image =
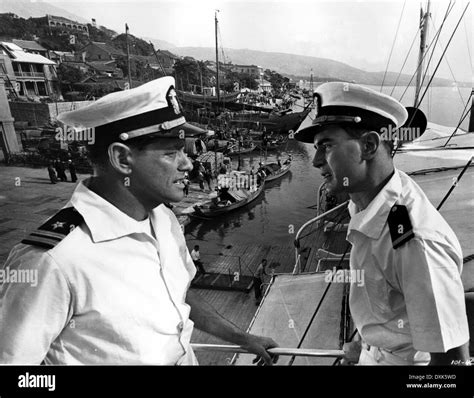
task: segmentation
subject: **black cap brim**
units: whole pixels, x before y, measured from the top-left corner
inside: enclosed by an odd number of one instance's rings
[[[412,141],[414,138],[418,138],[423,135],[426,130],[428,121],[424,113],[420,109],[413,107],[405,107],[408,113],[408,117],[405,123],[402,128],[416,129],[417,134],[407,135],[411,139],[405,140],[400,140],[405,143]]]

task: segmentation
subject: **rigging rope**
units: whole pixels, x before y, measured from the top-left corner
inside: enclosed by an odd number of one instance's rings
[[[465,29],[466,39],[467,47],[469,58],[469,59],[471,70],[473,69],[472,58],[470,50],[470,46],[467,29],[466,22],[467,21],[463,20],[464,27]]]
[[[301,348],[302,345],[306,336],[307,335],[318,312],[330,287],[331,287],[332,283],[332,278],[328,283],[326,288],[307,326],[297,346],[297,348]],[[348,251],[351,245],[352,244],[348,243],[336,269],[336,270],[340,270],[341,269],[341,265],[344,260],[344,258]],[[290,360],[288,366],[292,366],[294,362],[295,358],[294,354]]]
[[[456,33],[457,29],[467,10],[469,4],[468,2],[455,27],[443,52],[438,62],[422,95],[417,104],[415,104],[415,108],[418,110],[422,102],[429,89],[432,82],[448,48],[455,33]],[[449,13],[453,7],[451,7],[446,13],[445,17],[436,35],[439,36],[440,31]],[[393,152],[392,157],[394,157],[401,145],[397,145]],[[416,115],[415,111],[412,117],[408,122],[407,125],[410,125]],[[402,95],[402,99],[408,88],[408,85],[407,87]],[[429,47],[428,50],[434,42],[434,38]],[[417,70],[423,62],[423,59],[417,69]],[[410,83],[413,78],[413,75]]]
[[[456,84],[457,91],[461,99],[461,101],[465,106],[464,100],[461,93],[452,69],[448,59],[446,55],[445,59],[451,74],[451,76],[453,80]],[[440,46],[441,50],[443,49],[443,45],[440,39],[439,44],[439,48]],[[433,25],[435,24],[432,18]],[[471,63],[471,67],[472,69],[472,65]]]
[[[419,28],[418,28],[412,41],[411,45],[403,63],[399,73],[395,82],[392,88],[392,90],[390,94],[390,96],[393,96],[393,93],[401,75],[405,65],[408,59],[411,52],[413,46],[420,30]]]
[[[456,25],[445,48],[437,65],[436,66],[434,71],[429,81],[425,90],[416,107],[418,109],[427,91],[433,80],[436,73],[445,54],[449,46],[451,41],[459,26],[459,25],[463,18],[468,8],[470,3],[467,3],[466,7],[464,8],[463,12]]]
[[[430,55],[428,60],[426,69],[423,74],[423,77],[420,84],[420,88],[423,87],[423,84],[428,73],[429,66],[431,65],[431,61],[434,55],[434,53],[440,37],[441,36],[441,32],[444,26],[444,22],[446,21],[447,15],[447,11],[444,17],[440,27],[438,30],[438,35],[437,33],[436,38],[432,47]],[[451,0],[448,6],[448,10],[451,3]]]
[[[472,96],[472,91],[467,102],[463,110],[461,119],[460,120],[454,131],[443,146],[444,147],[446,147],[449,142],[455,134],[465,119],[469,114],[471,112],[471,108],[468,109],[466,108],[470,105],[470,101]]]
[[[416,69],[407,85],[405,90],[399,100],[401,102],[408,89],[410,85],[424,61],[432,46],[437,36],[438,37],[440,33],[440,29],[438,30],[429,45],[426,52],[425,53],[419,64],[418,64]],[[442,23],[442,24],[440,28],[441,29],[442,26],[447,17],[453,8],[454,4],[449,8],[450,4],[451,6],[451,0]]]
[[[382,83],[380,88],[380,92],[382,92],[386,76],[391,58],[395,44],[398,34],[402,19],[406,3],[406,0],[405,0],[403,6],[399,20],[396,31],[394,39],[392,45],[389,55],[389,56],[385,70]]]
[[[468,162],[466,164],[458,176],[454,181],[451,187],[438,206],[437,208],[438,212],[442,206],[448,198],[461,179],[463,175],[470,165],[474,158],[474,156],[472,156]]]

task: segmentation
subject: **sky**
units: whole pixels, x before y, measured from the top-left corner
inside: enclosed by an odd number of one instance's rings
[[[206,0],[182,1],[140,0],[136,1],[114,0],[48,0],[48,2],[89,20],[95,18],[97,23],[122,33],[125,23],[129,25],[131,33],[139,37],[149,37],[167,41],[177,46],[214,47],[214,12],[218,9],[220,45],[227,48],[280,52],[334,59],[368,71],[384,71],[393,45],[393,51],[390,62],[389,70],[398,72],[415,37],[419,22],[420,4],[426,5],[426,1],[405,0],[347,0],[343,1],[303,0],[296,1],[270,0]],[[448,49],[446,57],[456,80],[472,82],[473,11],[470,5]],[[435,53],[435,59],[439,58],[468,0],[457,0],[442,31]],[[433,0],[431,4],[430,34],[431,39],[439,27],[449,3],[448,0]],[[417,36],[406,68],[415,64],[419,40]],[[441,77],[452,78],[448,65],[444,62],[437,75]],[[399,30],[396,37],[397,25]]]

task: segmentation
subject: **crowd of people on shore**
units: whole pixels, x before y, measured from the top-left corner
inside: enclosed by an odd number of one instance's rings
[[[70,159],[66,162],[58,158],[58,159],[50,161],[47,168],[50,180],[53,185],[60,181],[63,182],[67,182],[68,180],[67,176],[65,172],[67,168],[70,174],[71,182],[77,182],[76,168],[74,162]]]

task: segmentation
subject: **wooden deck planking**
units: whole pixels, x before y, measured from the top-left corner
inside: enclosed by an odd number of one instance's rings
[[[257,308],[254,301],[253,291],[246,293],[226,291],[194,289],[200,294],[222,315],[241,329],[246,330]],[[233,355],[232,353],[200,352],[196,354],[200,365],[228,365]],[[191,339],[192,343],[217,344],[224,342],[217,338],[195,328]]]
[[[238,260],[235,256],[241,257],[243,275],[252,275],[245,265],[254,273],[263,258],[267,259],[268,264],[277,263],[281,265],[274,270],[278,273],[292,272],[294,264],[294,251],[292,245],[282,246],[276,245],[272,246],[262,245],[243,245],[235,244],[232,248],[222,250],[223,256],[207,256],[206,261],[206,269],[213,272],[228,273],[229,268],[238,270]],[[194,291],[199,292],[219,313],[242,329],[246,331],[257,308],[255,302],[253,289],[247,293],[240,292],[202,289],[193,288]],[[232,357],[231,353],[200,352],[196,354],[201,365],[227,365]],[[218,344],[223,342],[217,338],[195,328],[192,337],[192,343]],[[264,282],[270,282],[271,275],[265,277]]]

